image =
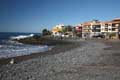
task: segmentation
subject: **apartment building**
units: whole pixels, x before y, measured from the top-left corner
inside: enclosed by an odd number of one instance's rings
[[[83,31],[82,29],[83,33],[82,31],[83,38],[86,37],[91,38],[95,35],[101,34],[101,22],[100,22],[97,20],[92,20],[94,21],[90,21],[82,23],[82,27]]]
[[[85,22],[81,24],[82,28],[82,38],[89,37],[91,32],[91,30],[90,26],[91,26],[90,22]]]
[[[82,24],[82,37],[84,38],[85,37],[92,38],[94,36],[102,35],[106,37],[104,38],[110,38],[115,39],[120,38],[120,18],[115,18],[117,19],[114,19],[110,21],[106,21],[102,22],[103,21],[94,20],[82,23],[81,26]]]
[[[103,23],[101,31],[103,33],[108,37],[114,39],[115,39],[119,38],[120,34],[119,35],[120,29],[120,19],[118,18],[114,19],[110,21],[107,21]]]

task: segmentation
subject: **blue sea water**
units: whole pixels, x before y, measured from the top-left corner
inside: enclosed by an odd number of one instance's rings
[[[25,36],[32,34],[36,35],[40,35],[40,33],[24,33],[10,32],[0,32],[0,58],[17,57],[16,56],[28,55],[32,53],[41,52],[47,51],[49,49],[47,45],[42,46],[44,45],[29,45],[16,42],[12,40],[11,41],[11,37],[14,37],[22,35],[22,36],[26,35]]]

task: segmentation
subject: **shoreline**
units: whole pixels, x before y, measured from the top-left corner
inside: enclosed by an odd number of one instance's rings
[[[15,63],[14,64],[20,63],[20,62],[35,58],[41,57],[42,56],[53,55],[58,54],[62,52],[69,51],[71,49],[72,49],[76,48],[80,46],[80,43],[79,42],[75,42],[71,41],[72,42],[67,43],[69,42],[64,42],[66,43],[61,45],[59,44],[55,45],[55,47],[54,47],[50,50],[44,52],[32,53],[29,55],[25,55],[13,57],[7,58],[1,58],[0,61],[0,66],[8,64],[10,64],[11,59],[14,59]]]
[[[120,74],[120,48],[119,50],[120,45],[120,41],[115,41],[109,40],[111,41],[105,40],[83,40],[85,41],[78,40],[74,40],[72,44],[66,45],[57,45],[54,49],[50,51],[46,54],[35,56],[35,58],[32,58],[28,60],[21,62],[17,64],[8,65],[4,65],[0,67],[1,76],[0,77],[3,80],[26,80],[33,79],[40,80],[38,79],[47,80],[69,80],[73,80],[73,79],[77,80],[82,79],[87,80],[88,78],[92,80],[95,79],[103,79],[101,80],[111,79],[115,80],[116,78],[119,79]],[[112,48],[107,46],[112,45]],[[104,48],[111,48],[106,50]]]

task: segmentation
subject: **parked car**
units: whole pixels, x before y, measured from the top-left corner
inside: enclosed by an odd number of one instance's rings
[[[99,35],[93,35],[93,38],[105,38],[105,36],[101,34],[97,34]]]

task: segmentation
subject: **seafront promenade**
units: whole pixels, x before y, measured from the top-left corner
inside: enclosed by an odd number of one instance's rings
[[[61,52],[57,53],[58,54],[42,56],[35,58],[27,60],[11,65],[10,64],[1,66],[0,69],[0,79],[3,80],[120,80],[120,52],[119,47],[120,41],[116,40],[117,41],[110,40],[112,41],[104,40],[78,40],[76,41],[80,43],[79,46],[75,48]],[[64,48],[66,48],[65,46]]]

